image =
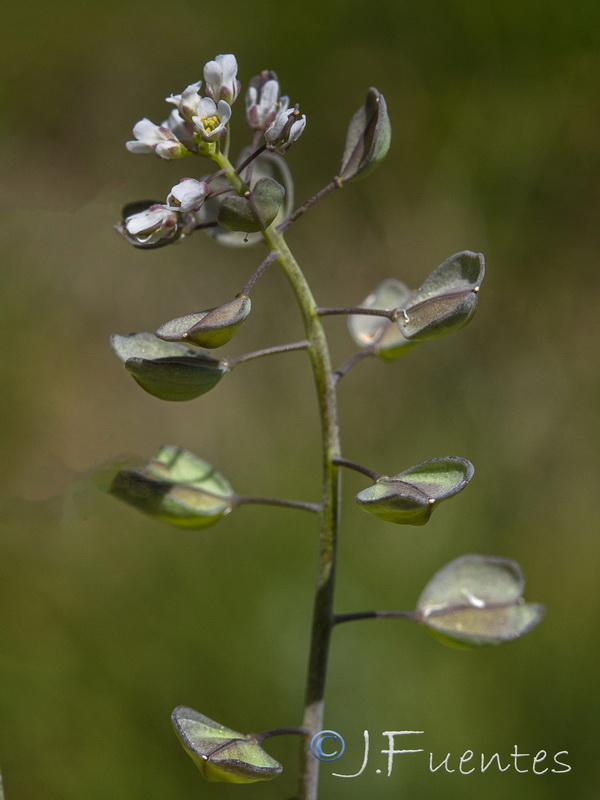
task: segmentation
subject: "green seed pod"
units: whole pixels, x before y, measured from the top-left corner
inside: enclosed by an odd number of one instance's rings
[[[354,341],[362,348],[370,348],[378,355],[386,360],[393,360],[404,354],[414,347],[415,343],[409,342],[399,329],[397,324],[385,317],[366,315],[349,315],[348,320],[349,331]],[[411,292],[405,284],[393,278],[385,279],[361,304],[361,307],[389,310],[404,308],[411,296]]]
[[[211,782],[250,783],[272,779],[282,772],[282,766],[264,751],[255,738],[237,732],[225,727],[190,708],[179,706],[172,712],[172,720],[176,733],[185,750],[192,759],[205,779]]]
[[[522,595],[524,588],[524,580],[519,564],[509,559],[477,555],[465,555],[448,564],[435,574],[422,593],[417,605],[418,620],[427,627],[434,636],[447,644],[460,647],[474,647],[509,642],[525,634],[541,621],[546,609],[540,604],[524,602]]]
[[[435,269],[418,290],[414,293],[398,318],[398,325],[402,334],[408,339],[415,342],[439,337],[460,329],[471,319],[477,306],[478,294],[485,272],[484,258],[482,254],[465,251],[452,256]]]
[[[111,338],[111,344],[115,352],[140,386],[150,394],[163,400],[182,401],[193,399],[207,392],[217,384],[228,370],[227,366],[219,361],[175,342],[165,342],[150,333],[137,333],[124,336],[115,334]]]
[[[346,182],[365,177],[373,171],[386,155],[389,149],[391,138],[391,126],[384,97],[376,88],[370,88],[367,94],[365,102],[352,118],[348,127],[339,181]]]
[[[252,173],[250,184],[251,190],[265,176],[273,179],[284,187],[285,195],[281,208],[272,224],[278,225],[293,212],[294,204],[294,189],[293,178],[284,158],[276,153],[263,152],[251,163]],[[228,230],[220,225],[215,225],[220,206],[229,195],[225,194],[217,194],[206,201],[197,214],[199,223],[207,226],[205,230],[206,234],[215,239],[221,244],[231,247],[246,247],[263,241],[262,232],[246,233]],[[211,187],[214,192],[230,188],[229,180],[222,176],[211,181]],[[250,155],[250,148],[245,148],[240,154],[237,164],[241,165]],[[242,170],[241,177],[245,180],[245,170]]]
[[[262,177],[256,184],[246,197],[227,196],[220,204],[217,216],[217,223],[228,230],[252,233],[264,230],[276,219],[284,199],[285,193],[284,187],[272,178]]]
[[[456,457],[445,457],[430,460],[412,467],[392,477],[381,477],[370,487],[362,491],[356,496],[356,500],[363,509],[384,520],[399,524],[423,525],[428,521],[434,508],[443,500],[455,495],[464,488],[473,476],[474,468],[467,460]]]
[[[155,335],[162,340],[187,343],[210,349],[217,348],[229,342],[249,315],[251,308],[251,301],[249,297],[243,295],[230,302],[215,308],[171,320],[165,323],[156,330]]]
[[[109,486],[109,493],[156,519],[178,527],[193,529],[202,529],[214,524],[232,510],[234,494],[230,484],[211,465],[185,450],[171,446],[162,446],[148,464],[132,469],[120,469]]]

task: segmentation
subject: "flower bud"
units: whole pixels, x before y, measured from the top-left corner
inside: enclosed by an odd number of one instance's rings
[[[238,67],[235,56],[231,54],[217,55],[215,60],[207,62],[204,67],[204,77],[206,85],[205,89],[207,96],[215,101],[223,100],[230,104],[234,102],[240,91],[241,85],[236,76]]]
[[[292,109],[287,109],[279,113],[273,122],[265,131],[265,137],[267,150],[274,151],[285,154],[293,142],[295,142],[301,135],[306,125],[306,115],[300,116],[298,104]]]
[[[172,209],[160,204],[154,204],[145,209],[125,217],[123,222],[114,227],[131,243],[140,247],[147,247],[161,243],[161,240],[171,241],[178,237],[178,216]]]
[[[158,126],[145,117],[134,126],[133,131],[136,140],[126,141],[126,146],[129,151],[135,153],[148,153],[153,152],[164,160],[171,160],[188,155],[188,150],[168,127],[166,122]]]
[[[263,71],[261,74],[252,78],[247,90],[245,99],[247,123],[251,129],[264,131],[275,119],[281,107],[287,108],[288,98],[280,98],[280,89],[276,73],[271,71]]]
[[[172,95],[165,100],[176,106],[178,112],[185,121],[191,122],[193,117],[197,112],[197,107],[201,97],[199,93],[203,81],[199,81],[186,87],[180,95]]]
[[[167,198],[167,205],[170,209],[182,212],[198,211],[210,191],[210,185],[206,182],[187,177],[188,178],[182,178],[176,186],[172,187],[171,191]]]

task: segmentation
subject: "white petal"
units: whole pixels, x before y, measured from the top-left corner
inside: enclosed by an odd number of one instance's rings
[[[154,210],[148,209],[133,215],[126,219],[124,224],[127,231],[132,235],[151,232],[164,226],[172,212],[163,206]]]
[[[135,153],[152,153],[153,151],[152,147],[146,143],[135,140],[131,140],[126,142],[126,147],[128,151]]]
[[[222,100],[218,102],[217,112],[222,124],[226,124],[229,120],[231,116],[231,108],[229,104],[225,101]]]
[[[153,144],[161,138],[158,132],[158,126],[153,123],[148,119],[144,118],[135,124],[133,128],[133,133],[136,138],[137,139],[148,144]]]
[[[214,101],[210,98],[201,98],[198,104],[197,112],[196,116],[199,118],[214,116],[217,112],[217,107]]]
[[[221,69],[221,70],[225,84],[235,80],[237,74],[238,68],[237,62],[235,56],[232,54],[226,54],[222,55],[218,55],[215,60],[217,61]]]

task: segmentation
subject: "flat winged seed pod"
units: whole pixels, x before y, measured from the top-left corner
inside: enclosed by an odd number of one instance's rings
[[[469,461],[456,457],[443,457],[430,460],[414,466],[392,477],[382,476],[370,487],[358,493],[356,500],[363,509],[382,519],[398,524],[423,525],[428,521],[434,508],[442,501],[460,492],[472,478],[475,470]]]
[[[260,179],[266,177],[273,179],[285,189],[285,196],[277,214],[272,224],[278,225],[292,213],[294,205],[294,192],[292,176],[284,158],[276,153],[264,152],[251,163],[253,167],[250,188],[254,188]],[[216,224],[220,206],[229,195],[225,194],[218,194],[206,201],[200,209],[196,216],[199,223],[206,227],[205,232],[223,245],[235,247],[242,247],[258,243],[263,241],[262,232],[248,233],[230,230],[220,225]],[[230,188],[230,184],[225,177],[219,177],[210,182],[213,193]],[[250,155],[250,148],[245,148],[241,153],[237,163],[241,165]],[[245,171],[241,171],[241,177],[245,180]]]
[[[285,196],[285,190],[283,186],[273,179],[268,177],[264,177],[259,179],[247,195],[243,197],[237,196],[228,196],[223,199],[219,207],[217,215],[217,221],[219,225],[229,230],[253,233],[265,230],[271,225],[278,215]]]
[[[134,469],[120,469],[109,486],[109,493],[156,519],[178,527],[190,529],[202,529],[214,524],[233,509],[234,493],[228,481],[209,464],[186,450],[172,446],[162,446],[148,463]]]
[[[194,710],[180,705],[172,712],[172,721],[179,740],[206,780],[212,782],[249,783],[273,779],[282,772],[282,766],[267,753],[251,735],[245,735],[225,727]]]
[[[232,301],[221,306],[170,320],[159,327],[154,334],[163,341],[187,343],[210,349],[220,347],[230,341],[248,316],[251,309],[251,299],[243,294]]]
[[[525,634],[541,621],[545,612],[544,606],[536,603],[527,603],[523,600],[524,580],[519,564],[509,559],[479,555],[465,555],[448,564],[435,574],[422,593],[417,605],[417,619],[444,643],[462,647],[472,647],[504,643],[515,639]]]
[[[467,251],[452,256],[435,269],[423,284],[412,296],[408,304],[398,318],[398,326],[405,337],[413,341],[418,341],[440,337],[463,327],[472,317],[476,308],[479,289],[484,278],[485,268],[483,255]]]
[[[363,105],[353,116],[348,127],[339,180],[345,182],[359,179],[368,175],[373,171],[388,152],[391,139],[391,126],[384,97],[376,88],[370,88]]]
[[[406,338],[399,329],[398,325],[386,317],[353,314],[348,317],[348,323],[350,334],[357,345],[364,349],[370,349],[378,355],[387,360],[392,360],[407,352],[416,345]],[[388,311],[405,308],[411,296],[411,292],[405,284],[393,278],[385,280],[374,289],[360,305],[367,309],[379,309]]]
[[[184,401],[193,399],[207,392],[217,384],[229,369],[224,363],[178,343],[159,339],[154,334],[142,332],[123,336],[115,334],[111,337],[111,344],[115,352],[140,386],[150,394],[163,400],[176,401]]]

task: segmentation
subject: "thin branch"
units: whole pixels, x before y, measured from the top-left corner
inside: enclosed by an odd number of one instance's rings
[[[215,221],[208,222],[204,223],[200,223],[195,226],[194,226],[193,230],[200,230],[218,226],[218,224],[215,219]]]
[[[335,307],[329,308],[330,307],[319,308],[317,313],[321,316],[334,315],[360,315],[385,317],[394,323],[403,311],[398,308],[389,310],[373,308],[360,307],[339,308]]]
[[[334,620],[334,624],[340,624],[346,622],[356,621],[365,619],[382,618],[397,618],[408,619],[416,621],[417,617],[417,612],[413,611],[385,610],[369,611],[335,615]]]
[[[336,385],[339,380],[351,369],[365,358],[374,354],[373,348],[364,348],[364,349],[355,354],[340,366],[334,373],[334,381]]]
[[[244,160],[240,166],[236,168],[236,172],[239,176],[247,166],[251,164],[254,160],[266,150],[266,144],[263,144],[255,150]],[[250,178],[246,177],[246,182],[249,183],[250,182]]]
[[[308,349],[309,345],[309,341],[302,341],[279,346],[272,347],[250,352],[236,357],[229,357],[221,359],[221,363],[232,369],[240,363],[275,354]]]
[[[269,265],[279,257],[279,252],[275,250],[269,253],[269,254],[253,274],[248,281],[240,293],[240,295],[248,295],[258,280]]]
[[[269,738],[285,735],[295,735],[306,736],[310,733],[306,727],[297,726],[295,727],[291,727],[275,729],[259,733],[249,734],[258,744]]]
[[[235,500],[236,505],[249,504],[257,504],[284,507],[302,510],[317,514],[320,514],[322,510],[322,505],[304,501],[300,501],[281,498],[258,497],[250,496],[237,496]]]
[[[326,186],[318,192],[303,205],[294,212],[282,223],[278,226],[278,230],[283,233],[294,222],[307,210],[314,204],[335,189],[342,188],[342,182],[336,177]]]
[[[343,458],[336,458],[333,463],[337,464],[337,465],[351,469],[367,476],[376,482],[382,475],[371,470],[364,466],[350,460]]]

